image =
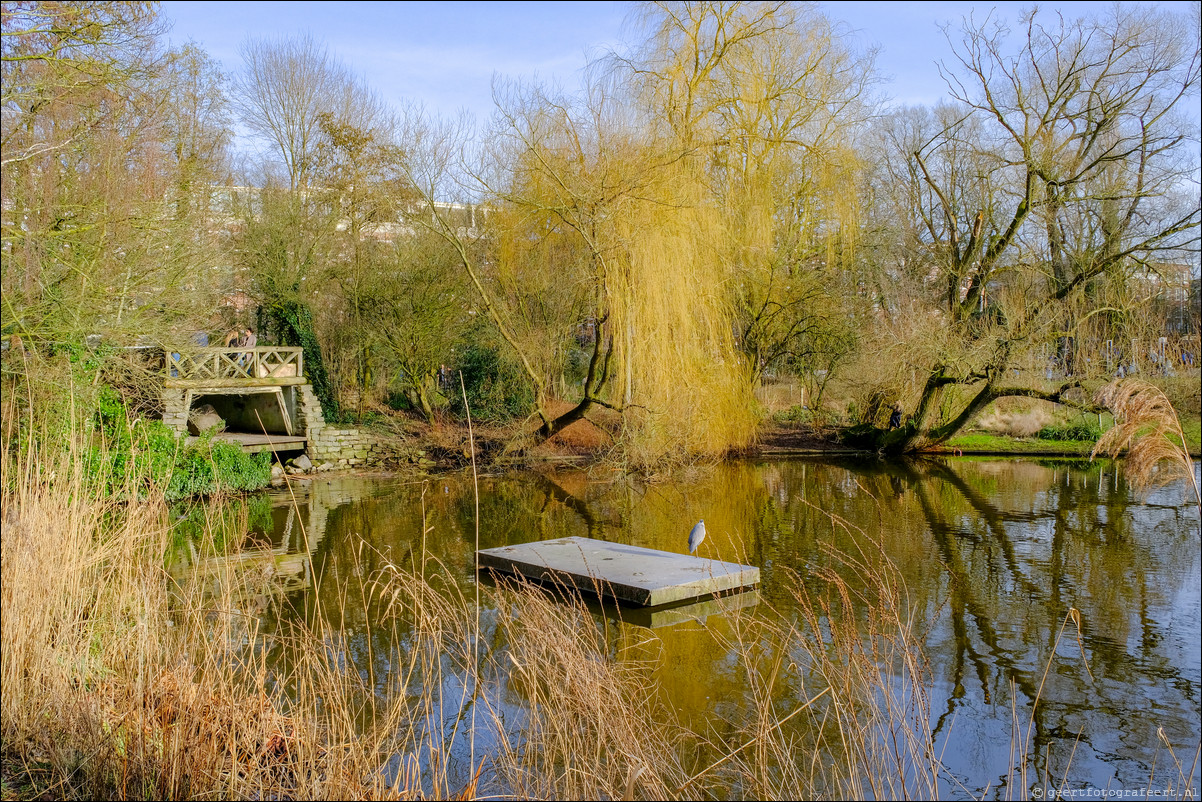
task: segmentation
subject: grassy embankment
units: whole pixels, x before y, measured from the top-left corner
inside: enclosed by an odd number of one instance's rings
[[[1096,440],[1054,440],[1035,437],[1020,437],[976,431],[950,439],[939,451],[944,452],[957,452],[965,454],[1025,454],[1074,456],[1089,457]],[[1195,457],[1202,455],[1202,416],[1181,416],[1182,427],[1191,455]],[[1113,427],[1113,419],[1108,415],[1103,415],[1104,424],[1099,430],[1099,435]]]
[[[1044,402],[1019,399],[1006,399],[990,407],[977,420],[971,429],[933,449],[936,453],[995,455],[1027,455],[1088,457],[1098,439],[1115,424],[1110,413],[1095,414],[1075,413]],[[770,423],[774,439],[785,442],[796,441],[809,450],[820,451],[825,447],[842,448],[838,435],[841,426],[850,425],[839,411],[849,404],[846,398],[836,396],[825,404],[823,413],[818,415],[796,404],[801,393],[795,385],[787,382],[770,386],[758,395]],[[1187,376],[1161,380],[1159,384],[1176,410],[1191,454],[1197,456],[1202,453],[1202,410],[1200,406],[1198,378]],[[884,417],[875,424],[884,426]]]

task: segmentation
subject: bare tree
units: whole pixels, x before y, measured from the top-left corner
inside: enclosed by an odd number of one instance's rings
[[[291,192],[307,189],[317,164],[323,115],[370,130],[382,113],[382,106],[325,47],[307,36],[270,40],[249,40],[240,47],[245,69],[231,82],[234,105],[244,125],[273,148],[281,161]]]
[[[0,91],[2,164],[27,160],[62,149],[108,119],[104,114],[74,114],[69,123],[50,127],[41,124],[47,113],[59,107],[72,105],[102,89],[118,91],[147,76],[154,63],[156,35],[163,29],[150,2],[110,2],[66,3],[31,0],[23,2],[4,2],[0,7],[0,18],[3,22]]]
[[[1052,328],[1071,330],[1071,310],[1095,280],[1197,249],[1200,213],[1196,191],[1197,141],[1180,112],[1198,90],[1199,46],[1195,33],[1177,17],[1154,11],[1116,9],[1106,17],[1045,25],[1035,11],[1027,15],[1017,51],[1010,51],[1008,31],[995,24],[966,25],[955,65],[944,70],[959,110],[941,109],[936,131],[914,129],[893,138],[896,159],[908,167],[893,173],[911,206],[915,242],[925,262],[940,277],[947,338],[924,369],[926,380],[918,395],[913,425],[887,438],[889,447],[908,448],[949,438],[995,398],[1019,395],[1066,403],[1073,395],[1076,378],[1051,388],[1015,383],[1012,368],[1021,352]],[[942,422],[934,419],[946,388],[963,387],[955,411]],[[1024,291],[1001,292],[1008,284]]]
[[[262,186],[252,191],[241,209],[244,225],[239,248],[243,265],[249,270],[252,287],[270,323],[285,341],[305,346],[307,364],[319,377],[320,395],[332,414],[339,403],[340,382],[326,379],[325,358],[315,329],[323,322],[334,332],[346,321],[342,310],[319,309],[313,285],[327,278],[345,277],[344,286],[357,287],[367,247],[362,241],[369,208],[381,178],[379,154],[391,141],[391,118],[383,103],[324,48],[309,36],[271,40],[248,40],[241,49],[244,67],[232,82],[232,103],[243,123],[268,145],[268,155],[262,165]],[[371,379],[367,344],[352,346],[359,390]],[[349,298],[352,319],[362,310],[354,289]]]
[[[34,339],[73,340],[99,332],[123,339],[136,335],[167,338],[176,327],[195,326],[203,314],[194,269],[211,243],[183,221],[174,219],[162,202],[181,181],[181,162],[175,158],[167,112],[174,82],[163,70],[168,62],[158,40],[162,27],[149,3],[4,3],[2,135],[3,255],[1,274],[4,328]]]
[[[209,213],[211,186],[229,174],[228,148],[232,138],[230,106],[225,90],[225,78],[214,61],[194,43],[189,43],[169,54],[164,77],[164,95],[166,140],[177,175],[177,217],[187,215],[194,192],[201,195],[202,212]]]
[[[334,327],[344,335],[339,338],[352,352],[360,418],[375,379],[375,351],[380,339],[373,310],[386,282],[381,281],[396,255],[387,245],[378,241],[378,233],[394,236],[385,229],[397,221],[399,211],[414,199],[400,170],[401,150],[394,142],[393,120],[377,107],[370,107],[369,119],[362,122],[342,119],[329,112],[320,114],[315,176],[322,187],[313,193],[327,196],[336,221],[329,267],[332,278],[341,289],[345,307]]]

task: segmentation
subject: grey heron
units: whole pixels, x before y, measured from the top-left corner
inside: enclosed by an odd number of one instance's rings
[[[688,540],[689,553],[691,554],[696,551],[699,546],[704,539],[706,534],[705,524],[702,518],[692,529],[689,535]]]

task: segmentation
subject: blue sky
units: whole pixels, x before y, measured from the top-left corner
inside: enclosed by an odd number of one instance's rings
[[[248,38],[311,34],[367,81],[387,102],[414,101],[437,113],[452,114],[463,108],[482,118],[490,114],[492,75],[529,79],[534,77],[572,89],[579,85],[580,70],[591,55],[621,43],[629,3],[609,2],[188,2],[168,0],[162,3],[162,15],[175,23],[169,38],[178,45],[192,38],[222,63],[227,74],[239,70],[238,46]],[[860,47],[879,46],[878,68],[887,81],[881,88],[899,104],[933,103],[947,92],[934,63],[951,55],[940,26],[973,13],[979,20],[992,11],[1013,23],[1028,2],[826,2],[818,4],[829,16],[850,26]],[[1061,11],[1069,18],[1105,10],[1104,2],[1049,2],[1039,5],[1043,12]],[[1189,9],[1187,3],[1174,3],[1182,12]]]

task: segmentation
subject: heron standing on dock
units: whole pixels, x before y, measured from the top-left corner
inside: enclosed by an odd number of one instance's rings
[[[689,535],[688,540],[689,553],[691,554],[696,551],[699,546],[704,539],[706,534],[705,524],[702,518],[692,529]]]

